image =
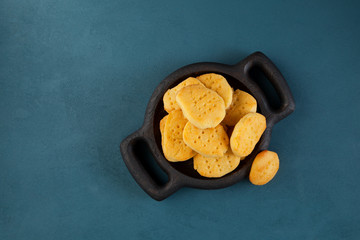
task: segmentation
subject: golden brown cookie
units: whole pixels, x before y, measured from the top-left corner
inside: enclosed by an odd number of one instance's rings
[[[232,153],[230,149],[223,155],[225,156],[219,157],[211,158],[203,156],[199,154],[195,155],[194,158],[193,165],[194,163],[194,168],[200,175],[205,177],[214,178],[221,177],[231,172],[239,165],[240,161],[240,157],[237,156]]]
[[[164,116],[160,121],[160,125],[159,128],[160,126],[161,138],[161,144],[163,147],[164,135],[164,131],[166,122],[168,115]]]
[[[216,92],[198,84],[192,85],[182,88],[176,95],[176,100],[182,111],[184,115],[192,124],[201,129],[212,128],[216,127],[223,120],[225,116],[225,106],[224,101]]]
[[[167,117],[169,116],[167,115],[163,117],[160,121],[160,130],[162,136],[164,131],[164,130]]]
[[[245,157],[249,155],[253,150],[266,128],[266,120],[264,116],[258,113],[248,113],[236,124],[231,136],[230,141],[230,145],[232,150],[234,154],[241,157]]]
[[[271,181],[276,174],[279,168],[279,159],[277,154],[276,153],[271,151],[266,150],[261,152],[255,157],[255,158],[252,165],[249,177],[249,180],[255,185],[263,185]]]
[[[223,156],[226,151],[228,150],[229,146],[229,139],[223,127],[224,126],[219,125],[215,128],[201,129],[198,128],[189,122],[185,126],[183,133],[183,139],[187,146],[188,146],[198,153],[204,156],[209,157],[218,157]]]
[[[169,89],[164,95],[163,97],[164,109],[169,113],[174,110],[176,110],[180,109],[176,101],[176,95],[178,91],[182,88],[190,85],[197,84],[203,85],[198,79],[191,77],[190,77],[183,81],[173,88]]]
[[[223,121],[226,125],[231,126],[235,126],[238,121],[244,116],[248,113],[252,112],[256,112],[257,108],[257,103],[254,97],[247,93],[238,89],[233,94],[232,102],[228,109],[226,111],[226,115]]]
[[[226,80],[226,78],[221,75],[213,73],[207,73],[209,74],[204,74],[197,77],[206,87],[215,91],[224,99],[225,107],[225,109],[229,107],[232,101],[233,94],[233,90]]]
[[[166,120],[164,128],[162,146],[164,155],[169,161],[173,162],[184,161],[189,159],[193,157],[196,153],[184,143],[183,138],[183,131],[185,126],[188,121],[182,114],[181,110],[175,110],[170,112]]]

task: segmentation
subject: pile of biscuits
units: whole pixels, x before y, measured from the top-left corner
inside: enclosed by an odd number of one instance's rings
[[[264,116],[257,112],[257,100],[248,93],[238,89],[234,91],[225,78],[221,74],[209,73],[196,77],[189,77],[173,88],[167,90],[163,97],[164,108],[168,114],[160,121],[161,141],[163,152],[166,159],[171,162],[185,161],[193,158],[193,168],[202,176],[212,178],[222,177],[236,169],[242,159],[249,155],[253,150],[266,128],[266,120]],[[255,159],[250,174],[250,181],[257,185],[265,184],[275,176],[279,166],[279,160],[276,153],[268,151],[262,151]]]

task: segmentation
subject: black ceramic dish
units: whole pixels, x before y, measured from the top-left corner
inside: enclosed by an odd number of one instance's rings
[[[214,189],[227,187],[236,183],[248,175],[254,158],[259,152],[267,148],[269,144],[273,125],[293,112],[295,108],[295,104],[290,90],[285,80],[280,72],[274,64],[265,55],[260,52],[255,52],[237,64],[233,65],[227,65],[216,63],[196,63],[181,68],[171,74],[162,81],[155,90],[148,104],[143,125],[140,129],[135,132],[122,141],[120,147],[124,162],[132,175],[141,188],[153,198],[160,201],[169,196],[183,186],[205,189]],[[241,89],[251,94],[257,100],[258,106],[258,111],[266,117],[267,121],[267,127],[263,135],[252,153],[245,159],[241,161],[239,166],[232,172],[220,178],[205,178],[201,176],[193,169],[192,160],[176,163],[172,163],[166,160],[162,152],[159,125],[161,118],[167,114],[163,108],[163,96],[166,91],[190,76],[195,77],[205,73],[218,73],[226,77],[230,85],[235,89]],[[164,184],[158,184],[151,176],[143,163],[144,159],[134,152],[134,146],[140,141],[145,141],[158,165],[167,173],[169,181]],[[271,83],[279,97],[281,102],[280,108],[275,110],[271,107],[263,91],[256,82],[251,79],[249,72],[254,68],[259,69]]]

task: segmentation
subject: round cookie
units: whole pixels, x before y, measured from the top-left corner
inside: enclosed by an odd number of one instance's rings
[[[186,145],[188,146],[198,153],[204,156],[209,157],[219,157],[223,156],[226,151],[228,150],[229,146],[229,139],[226,132],[223,127],[224,126],[219,125],[214,128],[204,129],[200,129],[195,126],[189,122],[185,126],[183,133],[183,139]]]
[[[184,143],[183,138],[183,131],[185,126],[188,121],[182,114],[181,110],[175,110],[168,114],[165,124],[163,134],[162,147],[165,158],[171,162],[185,161],[193,157],[196,153],[189,147]]]
[[[221,157],[211,158],[203,156],[199,154],[195,155],[193,160],[194,168],[200,175],[205,177],[214,178],[221,177],[231,172],[239,165],[240,161],[240,157],[237,156],[232,153],[230,149]]]
[[[230,141],[230,145],[232,150],[234,154],[241,157],[245,157],[249,155],[253,150],[266,128],[266,120],[264,116],[258,113],[248,113],[236,124],[231,136]]]
[[[263,185],[267,183],[273,179],[277,172],[279,168],[279,159],[278,155],[274,152],[266,150],[261,152],[255,157],[255,158],[252,165],[249,176],[249,181],[255,185]]]

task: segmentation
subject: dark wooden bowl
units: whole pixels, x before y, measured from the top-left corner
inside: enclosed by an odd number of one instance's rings
[[[269,144],[273,125],[293,112],[295,108],[295,103],[290,90],[285,80],[280,72],[270,59],[260,52],[255,52],[237,64],[233,65],[227,65],[216,63],[197,63],[186,66],[179,69],[168,76],[159,84],[152,95],[147,107],[144,122],[142,127],[122,141],[120,148],[123,159],[127,167],[134,178],[141,188],[153,198],[160,201],[169,196],[183,186],[205,189],[212,189],[223,188],[235,184],[248,175],[254,158],[261,151],[267,149]],[[166,113],[163,107],[163,96],[166,91],[179,83],[189,77],[195,77],[205,73],[218,73],[224,76],[233,88],[243,90],[254,96],[258,104],[258,111],[266,117],[267,121],[267,127],[263,135],[251,154],[245,159],[241,161],[239,166],[232,172],[220,178],[206,178],[201,176],[193,169],[192,160],[183,162],[173,163],[166,160],[163,154],[161,144],[161,137],[159,127],[159,122]],[[167,173],[169,181],[164,184],[158,184],[148,172],[148,169],[144,166],[143,161],[135,151],[134,147],[139,141],[146,142],[154,158],[163,171]],[[273,86],[280,99],[280,107],[276,110],[271,107],[263,91],[260,87],[250,76],[249,72],[255,68],[263,73]]]

